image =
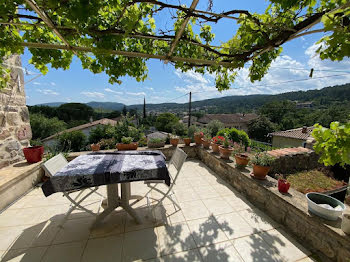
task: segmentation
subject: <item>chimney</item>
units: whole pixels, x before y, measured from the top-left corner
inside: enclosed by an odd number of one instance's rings
[[[303,126],[302,129],[302,133],[307,133],[307,126]]]

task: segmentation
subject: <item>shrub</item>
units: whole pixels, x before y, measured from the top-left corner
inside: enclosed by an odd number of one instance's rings
[[[189,127],[188,130],[188,137],[192,139],[193,141],[194,137],[194,133],[196,133],[198,129],[196,126],[193,125]]]
[[[183,123],[177,122],[172,125],[172,133],[178,135],[178,136],[182,136],[186,135],[187,132],[186,127]]]
[[[30,121],[32,132],[32,139],[34,140],[38,139],[42,139],[50,136],[64,130],[67,126],[65,122],[60,120],[56,117],[50,118],[48,118],[41,114],[35,114],[30,114]]]
[[[207,126],[207,128],[212,138],[213,137],[217,134],[217,132],[220,130],[224,128],[224,127],[223,123],[217,120],[212,120],[212,122],[211,120]]]
[[[150,143],[160,143],[165,142],[163,139],[159,138],[151,138],[147,141]]]
[[[138,142],[138,144],[141,148],[142,147],[147,145],[147,138],[143,135]]]
[[[155,127],[160,131],[162,131],[170,133],[172,132],[173,125],[177,124],[179,121],[179,120],[174,114],[170,113],[162,113],[158,115],[158,116],[155,123]]]
[[[238,130],[235,128],[230,128],[232,129],[226,128],[224,129],[220,129],[222,130],[218,131],[217,136],[224,136],[226,132],[227,133],[230,140],[234,141],[232,142],[242,143],[245,147],[249,146],[250,142],[250,140],[246,132],[242,130]]]
[[[80,151],[85,147],[86,143],[86,138],[85,134],[81,131],[74,131],[70,132],[65,132],[62,134],[58,136],[58,143],[60,150],[64,152],[73,151]]]

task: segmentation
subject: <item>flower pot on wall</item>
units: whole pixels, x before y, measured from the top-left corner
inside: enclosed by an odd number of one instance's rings
[[[185,138],[183,139],[186,146],[190,146],[191,140],[191,138]]]
[[[283,193],[287,193],[290,187],[290,183],[288,182],[286,181],[288,180],[282,179],[278,179],[278,188],[279,192]]]
[[[31,147],[23,148],[23,152],[26,159],[28,163],[36,163],[41,161],[44,151],[44,147],[42,146],[33,146]]]
[[[235,159],[236,163],[238,166],[242,166],[243,167],[248,165],[249,161],[249,157],[247,155],[243,154],[235,154]]]
[[[268,166],[253,165],[253,174],[255,178],[261,179],[265,179],[270,169],[270,167]]]
[[[179,142],[179,138],[170,138],[170,144],[175,147],[177,146]]]
[[[209,149],[211,143],[210,140],[206,140],[202,138],[201,137],[201,141],[203,145],[203,148],[208,149]]]
[[[98,144],[91,144],[90,146],[92,151],[99,151],[100,149],[100,145]]]
[[[116,146],[116,147],[119,151],[132,150],[137,150],[138,146],[138,143],[137,142],[133,142],[129,144],[118,143]]]
[[[214,153],[219,153],[219,145],[214,143],[212,143],[211,146]]]
[[[199,133],[201,134],[195,134],[194,137],[195,142],[197,146],[202,144],[202,140],[201,142],[203,135],[204,134]]]
[[[232,153],[234,149],[231,147],[226,147],[228,148],[221,146],[219,146],[220,157],[223,159],[224,159],[228,160]]]

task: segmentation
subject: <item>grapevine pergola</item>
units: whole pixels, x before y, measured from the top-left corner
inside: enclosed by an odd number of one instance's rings
[[[350,1],[340,0],[317,1],[305,0],[292,1],[284,0],[270,0],[271,6],[262,14],[251,13],[247,10],[233,10],[217,13],[210,11],[215,0],[207,0],[209,8],[205,11],[197,9],[198,0],[193,0],[189,7],[153,0],[16,0],[0,3],[0,60],[12,53],[23,53],[24,47],[28,48],[32,55],[31,63],[45,74],[48,64],[55,68],[68,69],[74,55],[80,59],[83,67],[95,73],[106,72],[110,77],[110,83],[120,82],[119,78],[127,74],[142,82],[147,76],[146,59],[157,59],[174,64],[175,67],[185,71],[192,69],[201,73],[207,72],[216,74],[216,85],[219,90],[227,89],[234,80],[236,71],[244,66],[249,61],[253,62],[249,68],[251,81],[260,80],[266,73],[271,63],[281,53],[283,44],[293,39],[313,33],[328,32],[320,41],[322,45],[318,51],[322,59],[340,60],[344,57],[350,55],[350,31],[349,27]],[[223,19],[235,20],[239,28],[230,40],[219,45],[212,45],[215,36],[211,31],[210,23],[217,23]],[[172,30],[164,31],[157,29],[154,17],[165,10],[175,10],[177,14],[172,17],[174,22]],[[194,26],[198,26],[200,32],[195,33]],[[0,69],[4,72],[5,68],[0,63]],[[317,24],[324,24],[314,29]]]

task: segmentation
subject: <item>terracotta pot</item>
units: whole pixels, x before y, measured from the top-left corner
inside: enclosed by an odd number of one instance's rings
[[[211,146],[214,153],[219,153],[219,145],[214,143],[211,143]]]
[[[222,146],[219,146],[220,157],[223,159],[227,159],[228,160],[232,153],[234,149],[231,147],[226,148]]]
[[[258,178],[259,179],[265,179],[265,178],[268,173],[270,169],[270,167],[269,166],[265,166],[253,165],[253,171],[254,177]]]
[[[248,156],[244,154],[235,154],[235,160],[237,165],[240,166],[247,166],[247,165],[249,161],[250,160]]]
[[[177,146],[179,142],[179,138],[170,138],[170,144],[175,147],[177,147]]]
[[[183,139],[186,146],[190,146],[191,140],[191,138],[185,138]]]
[[[194,138],[195,142],[197,146],[200,145],[201,145],[202,141],[201,140],[203,136],[201,135],[195,135]]]
[[[90,146],[92,151],[99,151],[100,149],[100,145],[98,144],[91,144]]]
[[[42,146],[33,146],[31,147],[23,148],[23,152],[26,159],[28,163],[36,163],[41,161],[44,151],[44,147]]]
[[[206,140],[202,138],[201,141],[203,145],[203,148],[208,149],[209,149],[211,143],[210,140]]]
[[[278,179],[278,190],[282,193],[287,193],[290,187],[290,183],[288,182],[286,181],[288,180],[282,179]]]
[[[137,142],[133,142],[129,144],[118,143],[116,146],[116,147],[119,151],[132,150],[137,150],[138,146],[138,143]]]

